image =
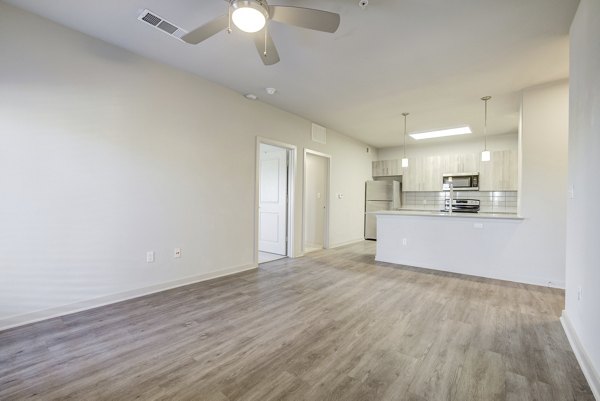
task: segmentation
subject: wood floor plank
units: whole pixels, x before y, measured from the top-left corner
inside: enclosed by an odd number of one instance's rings
[[[525,401],[594,400],[558,319],[564,304],[564,293],[560,290],[375,262],[373,241],[314,253],[299,259],[283,259],[264,264],[257,270],[179,288],[59,318],[0,332],[0,400],[119,400],[124,399],[230,401],[294,401],[331,400],[350,401],[521,400]]]

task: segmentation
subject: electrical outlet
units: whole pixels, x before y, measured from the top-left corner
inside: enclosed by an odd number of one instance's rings
[[[175,248],[174,251],[174,258],[180,258],[181,256],[181,248]]]
[[[402,240],[402,244],[403,246],[407,246],[407,238],[403,238]]]
[[[148,251],[146,255],[146,259],[147,263],[153,263],[155,260],[155,256],[154,251]]]
[[[476,229],[483,229],[484,225],[483,223],[474,223],[473,226]]]
[[[582,300],[582,287],[580,286],[578,287],[577,296],[577,300],[580,301]]]
[[[572,184],[569,188],[568,194],[569,198],[570,199],[574,199],[575,197],[574,191],[574,187]]]

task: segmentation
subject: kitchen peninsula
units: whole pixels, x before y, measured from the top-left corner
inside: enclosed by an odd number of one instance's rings
[[[377,261],[499,279],[541,285],[554,285],[529,274],[532,264],[537,261],[522,256],[527,254],[527,243],[524,238],[527,234],[523,227],[525,219],[514,214],[470,213],[457,213],[397,210],[376,212],[377,220],[377,246],[376,257]]]

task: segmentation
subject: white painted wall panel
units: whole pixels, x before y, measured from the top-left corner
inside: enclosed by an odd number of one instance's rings
[[[596,398],[600,400],[600,218],[600,187],[597,183],[600,173],[600,0],[581,0],[571,28],[570,122],[568,187],[573,189],[573,199],[568,199],[566,263],[566,313],[577,338],[580,346],[576,351],[589,382],[595,392]],[[580,300],[577,293],[580,286],[582,290]]]

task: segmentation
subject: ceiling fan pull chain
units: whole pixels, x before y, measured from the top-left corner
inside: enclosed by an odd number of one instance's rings
[[[231,11],[232,5],[231,7],[231,2],[229,2],[228,7],[228,24],[227,33],[230,34],[231,34],[232,31],[231,26],[232,15]]]
[[[264,57],[267,57],[267,44],[268,28],[267,29],[268,24],[265,24],[265,29],[264,27],[265,35],[265,42],[264,53]]]

